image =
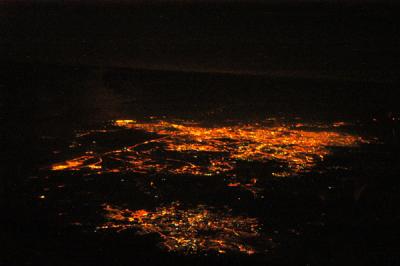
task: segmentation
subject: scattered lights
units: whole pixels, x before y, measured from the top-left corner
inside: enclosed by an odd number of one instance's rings
[[[214,252],[222,254],[229,252],[235,252],[244,253],[250,255],[261,252],[267,247],[265,245],[273,246],[272,240],[260,244],[259,238],[265,238],[260,231],[260,226],[257,219],[232,215],[231,210],[219,211],[211,207],[203,205],[199,205],[194,208],[183,208],[179,202],[175,202],[168,206],[156,208],[155,211],[121,209],[107,204],[103,205],[106,214],[107,222],[97,228],[97,230],[112,230],[121,231],[129,229],[133,229],[137,230],[139,234],[150,234],[155,233],[159,235],[161,239],[161,244],[167,251],[188,253],[207,253]]]
[[[276,177],[287,177],[291,176],[291,173],[286,171],[281,171],[283,172],[273,172],[272,175]]]
[[[335,122],[334,124],[333,122],[333,127],[340,127],[352,125],[350,123],[342,122]]]

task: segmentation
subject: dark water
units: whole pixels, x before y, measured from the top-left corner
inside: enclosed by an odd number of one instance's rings
[[[187,263],[202,265],[282,264],[327,265],[395,265],[399,263],[398,252],[399,231],[398,226],[399,114],[393,84],[315,79],[283,78],[269,78],[241,75],[226,75],[88,68],[47,65],[7,65],[3,69],[1,112],[2,128],[2,184],[3,190],[2,265],[81,265],[85,264],[116,265]],[[198,144],[203,141],[217,149],[232,149],[210,153],[196,150],[186,153],[173,148],[169,150],[167,145]],[[252,144],[273,144],[258,157],[233,157]],[[162,170],[166,161],[178,160],[205,169],[195,173],[175,163]],[[208,168],[213,159],[218,163],[221,158],[228,162],[229,170],[214,172]],[[143,171],[129,164],[128,156],[135,156],[134,161],[150,159]],[[66,162],[86,155],[81,165],[70,166]],[[142,143],[167,136],[165,141],[155,141],[150,148]],[[192,241],[192,246],[186,246],[173,237]],[[151,128],[161,121],[172,123],[160,128]],[[283,169],[289,174],[283,176],[273,174]],[[116,119],[138,121],[116,124]],[[257,130],[261,130],[260,139],[251,136]],[[306,155],[313,159],[307,163],[302,161]],[[225,240],[224,245],[215,244],[214,240]],[[193,244],[193,238],[204,244]],[[244,135],[235,136],[241,129]],[[141,148],[128,148],[140,144]],[[203,131],[196,135],[194,129]]]

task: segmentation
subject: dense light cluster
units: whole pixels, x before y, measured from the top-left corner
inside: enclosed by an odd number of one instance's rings
[[[360,137],[339,132],[318,129],[314,131],[304,129],[297,125],[292,126],[282,125],[268,126],[260,124],[241,124],[230,126],[221,126],[207,127],[199,124],[186,122],[174,123],[166,121],[153,121],[146,123],[141,123],[131,120],[115,120],[114,125],[121,127],[153,133],[158,136],[149,140],[119,149],[101,153],[82,156],[53,165],[51,170],[76,170],[87,169],[98,172],[118,172],[161,173],[199,175],[217,175],[223,173],[227,174],[235,169],[235,164],[239,161],[258,161],[262,162],[273,161],[281,164],[285,167],[283,171],[272,173],[276,176],[287,176],[310,170],[314,166],[330,154],[330,147],[354,146],[367,141]],[[335,123],[331,127],[336,127],[342,123]],[[101,162],[113,162],[105,164]]]
[[[155,211],[123,209],[109,205],[104,205],[104,209],[106,213],[107,222],[96,229],[99,230],[113,230],[120,231],[130,229],[134,229],[140,234],[150,234],[154,233],[160,236],[162,246],[169,251],[188,253],[205,253],[214,252],[218,253],[235,252],[244,253],[250,255],[262,251],[260,249],[266,248],[266,243],[272,245],[272,240],[263,241],[262,248],[258,246],[259,240],[262,235],[259,230],[260,226],[257,219],[240,216],[235,216],[231,214],[231,210],[218,211],[213,208],[203,205],[199,205],[194,208],[183,208],[177,201],[168,206],[156,208]]]
[[[102,168],[101,163],[102,162],[101,157],[97,157],[89,155],[86,155],[68,160],[62,163],[52,165],[52,170],[79,170],[83,168],[88,168],[93,170],[96,169],[100,169]]]

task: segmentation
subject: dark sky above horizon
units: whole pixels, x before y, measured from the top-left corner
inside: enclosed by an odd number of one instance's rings
[[[123,1],[116,2],[102,1],[85,5],[72,2],[66,4],[50,5],[39,2],[35,4],[25,0],[26,5],[4,5],[0,12],[1,43],[4,61],[27,63],[82,65],[106,67],[125,67],[139,69],[174,70],[190,72],[225,73],[280,76],[323,77],[343,79],[365,79],[388,81],[397,80],[400,58],[398,49],[400,42],[398,9],[391,5],[373,4],[369,1],[303,1],[287,0],[279,3],[275,1],[264,2],[222,1],[154,1],[141,5],[142,1],[134,1],[135,5]],[[353,6],[347,3],[361,3]],[[166,2],[170,4],[154,5]]]

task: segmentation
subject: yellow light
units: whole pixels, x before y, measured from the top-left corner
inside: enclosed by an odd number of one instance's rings
[[[98,230],[114,230],[121,231],[132,228],[137,229],[139,234],[150,234],[157,233],[162,239],[162,246],[168,250],[173,252],[196,253],[203,253],[214,251],[219,253],[234,252],[238,252],[251,255],[257,252],[257,247],[252,245],[255,239],[263,237],[257,229],[260,227],[257,219],[243,216],[233,216],[230,209],[218,211],[204,205],[199,205],[194,208],[183,208],[177,201],[168,206],[156,208],[154,211],[121,209],[107,204],[103,205],[108,222],[97,227]],[[209,232],[205,235],[203,231]]]
[[[73,171],[84,170],[98,173],[113,172],[160,173],[171,174],[200,175],[208,176],[224,174],[231,177],[238,161],[256,161],[263,162],[274,161],[282,165],[282,171],[273,171],[272,176],[284,177],[310,171],[317,164],[331,154],[331,147],[353,147],[370,141],[355,135],[335,131],[331,129],[347,124],[343,122],[337,122],[332,125],[314,125],[315,130],[303,130],[303,124],[288,125],[275,123],[272,127],[262,123],[244,124],[238,124],[230,126],[217,126],[211,127],[188,121],[172,122],[161,120],[143,123],[132,120],[116,120],[113,125],[134,130],[139,130],[157,134],[154,138],[131,146],[99,153],[94,151],[86,151],[85,155],[76,157],[66,161],[52,165],[51,170],[57,171],[68,170]],[[306,128],[313,128],[308,124]],[[164,156],[160,160],[160,154]]]

